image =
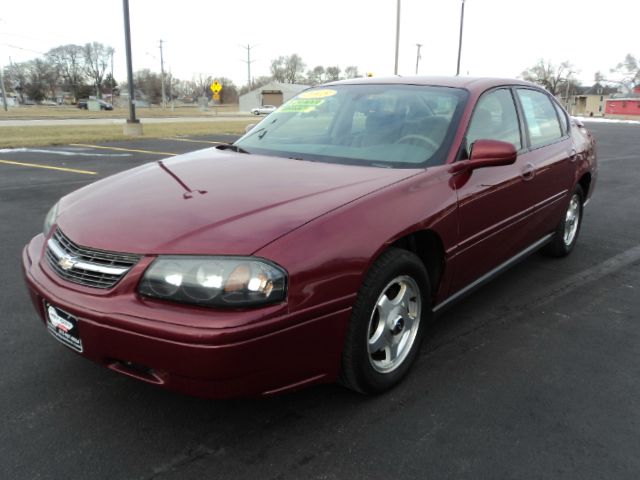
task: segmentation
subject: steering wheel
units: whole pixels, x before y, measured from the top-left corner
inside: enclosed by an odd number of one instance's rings
[[[429,137],[417,134],[409,134],[402,137],[393,143],[403,143],[412,144],[421,143],[430,147],[436,150],[441,146],[437,144]]]

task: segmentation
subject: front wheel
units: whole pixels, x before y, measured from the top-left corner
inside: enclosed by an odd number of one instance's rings
[[[556,257],[564,257],[570,254],[576,244],[582,221],[584,197],[584,193],[580,185],[577,185],[571,197],[563,218],[559,223],[553,235],[551,242],[542,249],[543,253],[549,256]]]
[[[380,256],[366,276],[355,303],[343,353],[341,373],[341,383],[347,387],[363,393],[377,393],[390,389],[405,376],[416,357],[421,343],[425,324],[431,313],[429,279],[426,269],[418,257],[409,251],[391,248]]]

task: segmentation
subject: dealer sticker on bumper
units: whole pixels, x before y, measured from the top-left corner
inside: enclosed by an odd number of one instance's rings
[[[70,348],[78,352],[82,352],[83,348],[78,329],[78,321],[74,316],[45,302],[46,322],[48,331],[59,341]]]

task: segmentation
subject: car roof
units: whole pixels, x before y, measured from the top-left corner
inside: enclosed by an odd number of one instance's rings
[[[492,87],[504,85],[520,85],[530,87],[540,88],[539,86],[527,81],[516,79],[503,78],[481,77],[451,76],[399,76],[360,78],[332,82],[325,85],[358,84],[385,84],[439,86],[462,88],[472,91],[477,90],[485,90]]]

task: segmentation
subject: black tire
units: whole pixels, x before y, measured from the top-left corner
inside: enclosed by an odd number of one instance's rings
[[[551,240],[541,251],[547,256],[560,258],[569,255],[573,249],[577,241],[582,222],[583,214],[584,193],[581,186],[577,185],[569,200],[566,211],[558,225]],[[567,228],[571,228],[569,216],[570,211],[575,209],[575,204],[572,208],[573,201],[577,201],[577,217],[575,220],[575,231],[570,238],[566,238]]]
[[[366,394],[380,393],[393,387],[407,374],[419,351],[425,328],[432,314],[430,299],[430,284],[428,274],[424,265],[416,255],[408,251],[391,247],[378,258],[367,273],[357,296],[344,345],[340,376],[340,382],[348,388]],[[401,306],[408,305],[403,311],[406,315],[390,321],[396,326],[392,329],[385,328],[390,323],[383,320],[379,302],[384,302],[383,295],[392,303],[401,297],[403,291]],[[370,343],[375,339],[376,335],[403,344],[401,355],[397,355],[395,367],[391,350],[370,352]],[[412,317],[411,325],[403,330],[405,324],[403,318]],[[388,319],[400,314],[394,311]],[[373,341],[372,349],[377,345]]]

